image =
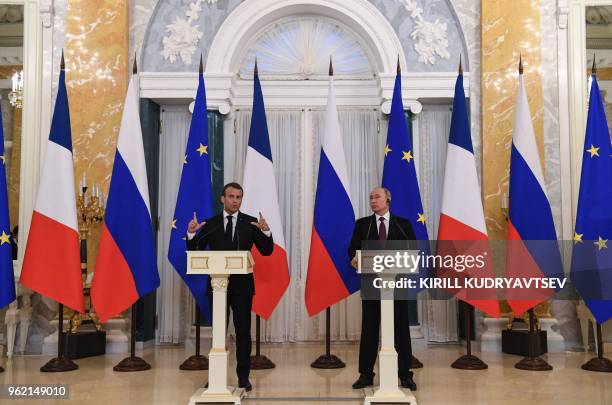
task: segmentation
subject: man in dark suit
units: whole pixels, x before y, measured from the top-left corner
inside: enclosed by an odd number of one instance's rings
[[[357,220],[355,226],[349,250],[349,257],[353,258],[352,265],[357,268],[356,251],[361,249],[362,241],[371,240],[414,240],[415,236],[409,221],[403,218],[392,215],[389,210],[391,199],[390,191],[385,188],[379,187],[372,190],[369,197],[373,215]],[[352,386],[355,390],[373,385],[374,374],[373,370],[377,355],[379,344],[379,336],[381,309],[379,300],[370,300],[362,299],[362,324],[359,355],[359,378]],[[408,300],[395,300],[394,305],[394,334],[395,348],[398,354],[398,374],[402,387],[416,390],[416,385],[413,380],[413,374],[410,369],[412,355],[409,324],[408,319]]]
[[[224,208],[223,213],[199,223],[196,217],[188,224],[187,243],[187,250],[203,250],[207,247],[211,250],[250,250],[254,244],[263,256],[271,255],[273,250],[273,241],[270,229],[264,218],[260,214],[259,219],[245,214],[239,211],[242,202],[243,190],[239,184],[235,183],[225,184],[221,197],[221,202]],[[236,370],[240,387],[249,391],[253,388],[249,381],[251,348],[252,344],[250,331],[251,327],[251,311],[254,292],[254,279],[252,274],[246,275],[229,275],[228,302],[233,314],[233,320],[236,333],[236,351],[237,365]]]

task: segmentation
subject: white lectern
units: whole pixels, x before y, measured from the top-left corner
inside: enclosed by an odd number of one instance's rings
[[[187,251],[187,274],[210,274],[213,293],[213,334],[212,347],[209,353],[209,383],[208,388],[201,388],[190,398],[189,405],[194,405],[202,403],[217,403],[240,404],[245,394],[243,389],[228,386],[228,353],[225,345],[226,335],[227,290],[229,282],[229,276],[233,274],[247,274],[252,273],[253,259],[250,251]]]
[[[379,352],[379,375],[380,385],[377,390],[369,389],[364,390],[366,393],[364,404],[369,405],[384,403],[405,403],[413,405],[417,404],[416,399],[410,390],[406,389],[400,388],[398,384],[398,357],[394,343],[394,297],[392,288],[381,289],[380,305],[381,309],[381,346]],[[358,264],[358,272],[362,273],[362,265],[367,260],[371,260],[374,255],[392,253],[384,251],[364,251],[358,250],[356,253]],[[392,272],[386,273],[384,271],[376,275],[384,280],[393,280],[397,274]],[[415,254],[419,252],[407,251],[411,254]]]

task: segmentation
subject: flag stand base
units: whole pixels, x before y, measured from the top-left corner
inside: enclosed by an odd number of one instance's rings
[[[256,350],[255,355],[250,357],[250,368],[254,370],[271,369],[275,368],[275,364],[267,357],[265,355],[261,355],[261,319],[258,314],[256,317]]]
[[[124,359],[119,363],[115,366],[113,368],[114,371],[123,372],[142,371],[151,369],[151,367],[146,361],[139,357],[133,356],[135,357],[128,357]]]
[[[584,370],[598,372],[612,372],[612,362],[610,359],[604,358],[595,357],[590,360],[586,363],[580,367]]]
[[[343,368],[347,365],[335,355],[328,354],[324,354],[315,360],[311,365],[312,368],[323,369],[334,369]]]
[[[78,365],[68,358],[62,355],[59,357],[53,358],[40,368],[40,372],[63,372],[70,371],[78,369]]]
[[[411,360],[411,364],[410,368],[413,369],[422,368],[424,367],[423,363],[419,361],[416,357],[412,355]]]
[[[272,369],[275,368],[275,364],[267,357],[264,355],[254,355],[256,356],[251,356],[250,361],[250,368],[254,370],[268,369]]]
[[[451,365],[451,367],[456,369],[471,370],[483,370],[488,368],[488,365],[476,356],[472,355],[464,355],[460,357],[455,361]]]
[[[146,361],[139,357],[135,356],[135,337],[136,333],[135,329],[136,319],[136,303],[134,303],[131,308],[131,325],[130,348],[130,356],[124,359],[115,366],[113,368],[114,371],[121,372],[127,372],[142,371],[151,369],[151,367]]]
[[[192,355],[182,363],[179,367],[180,370],[194,371],[197,370],[209,370],[209,362],[207,357],[202,355]]]
[[[522,360],[515,364],[515,368],[524,370],[535,371],[548,371],[553,369],[553,367],[549,365],[546,361],[539,357],[526,357],[522,359]]]

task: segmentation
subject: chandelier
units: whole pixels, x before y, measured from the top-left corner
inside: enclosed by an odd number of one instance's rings
[[[16,108],[22,108],[23,96],[23,71],[19,71],[14,73],[12,77],[12,91],[8,94],[9,101],[12,106]]]

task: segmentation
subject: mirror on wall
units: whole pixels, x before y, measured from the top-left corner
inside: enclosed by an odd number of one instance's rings
[[[17,252],[19,205],[19,193],[23,98],[23,66],[24,10],[22,5],[0,3],[0,106],[2,114],[2,126],[4,138],[4,151],[2,159],[4,160],[8,193],[11,230],[14,248],[13,255],[15,260]]]

